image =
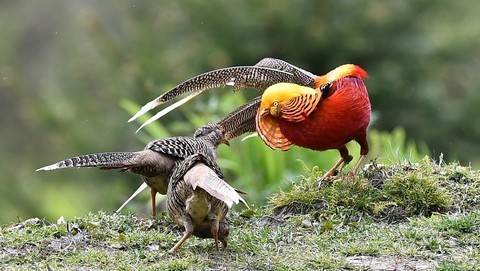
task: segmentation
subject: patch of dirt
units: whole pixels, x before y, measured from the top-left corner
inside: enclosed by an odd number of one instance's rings
[[[348,263],[356,267],[362,268],[366,268],[368,270],[382,270],[388,271],[392,270],[399,271],[416,270],[420,271],[425,270],[433,270],[437,265],[436,261],[431,260],[427,260],[407,258],[396,256],[380,255],[382,256],[355,256],[347,257],[346,260]]]

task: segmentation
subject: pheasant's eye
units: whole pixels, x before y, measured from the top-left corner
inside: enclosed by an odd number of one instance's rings
[[[276,101],[272,103],[272,106],[277,107],[279,103]]]
[[[324,92],[328,91],[331,85],[331,83],[327,83],[323,85],[320,87],[320,89],[323,93]]]

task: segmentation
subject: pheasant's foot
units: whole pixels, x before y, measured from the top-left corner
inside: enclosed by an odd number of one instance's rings
[[[318,186],[319,188],[323,186],[325,182],[329,183],[337,178],[338,171],[336,170],[331,170],[317,180]],[[328,184],[327,185],[328,187]]]

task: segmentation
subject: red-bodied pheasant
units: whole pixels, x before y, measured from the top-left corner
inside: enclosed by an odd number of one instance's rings
[[[348,162],[352,159],[345,144],[353,139],[361,145],[360,157],[350,174],[355,174],[369,150],[367,139],[367,128],[370,121],[371,107],[367,91],[363,81],[367,74],[364,70],[355,65],[347,64],[339,67],[322,76],[317,77],[313,88],[290,83],[282,83],[276,84],[266,89],[262,96],[261,105],[256,117],[257,131],[262,140],[271,148],[276,149],[288,150],[292,145],[296,145],[314,150],[324,151],[322,150],[337,149],[340,153],[341,157],[331,170],[326,173],[325,177],[331,177],[342,163]]]

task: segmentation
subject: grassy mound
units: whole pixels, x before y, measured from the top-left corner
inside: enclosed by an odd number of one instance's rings
[[[428,158],[419,163],[388,166],[370,163],[358,178],[348,178],[341,175],[333,180],[317,181],[322,174],[315,169],[308,170],[308,174],[283,191],[271,196],[267,205],[246,210],[242,213],[232,212],[230,216],[231,231],[228,248],[218,253],[214,250],[213,240],[192,238],[185,243],[176,255],[171,255],[166,252],[181,237],[181,232],[163,212],[156,218],[143,218],[132,215],[112,215],[101,212],[68,221],[61,219],[54,223],[34,218],[0,228],[0,264],[4,270],[29,270],[38,268],[54,270],[209,270],[239,269],[250,270],[303,270],[334,269],[363,270],[475,270],[480,263],[480,172],[454,164],[436,164]]]

